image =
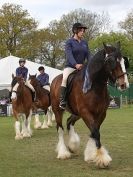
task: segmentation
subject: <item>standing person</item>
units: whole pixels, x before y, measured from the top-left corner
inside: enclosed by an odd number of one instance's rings
[[[22,76],[25,82],[25,85],[29,87],[32,91],[33,95],[33,100],[34,102],[36,98],[35,89],[33,87],[27,80],[28,69],[29,68],[25,67],[26,60],[22,58],[19,60],[19,66],[20,67],[16,68],[16,76]]]
[[[38,70],[40,73],[37,77],[37,79],[40,83],[42,87],[49,91],[50,91],[49,77],[50,76],[46,73],[45,72],[45,68],[42,66],[41,65],[38,69]]]
[[[63,109],[65,109],[66,105],[66,85],[68,76],[75,70],[81,70],[83,67],[85,59],[89,60],[89,57],[90,53],[88,45],[86,41],[82,39],[86,29],[87,29],[87,27],[80,23],[75,23],[72,28],[73,36],[69,39],[66,42],[65,48],[66,64],[63,73],[63,77],[61,85],[60,102],[59,106]]]

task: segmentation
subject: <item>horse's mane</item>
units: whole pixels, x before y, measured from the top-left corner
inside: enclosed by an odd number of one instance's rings
[[[33,76],[31,80],[34,80],[32,81],[36,84],[34,85],[33,83],[33,86],[35,89],[38,94],[39,92],[39,96],[43,91],[43,94],[48,94],[48,91],[43,88],[42,88],[41,84],[37,79],[35,76],[33,79]]]
[[[90,77],[92,77],[92,76],[100,71],[104,65],[105,51],[104,49],[103,49],[99,51],[90,59],[89,66],[88,65],[89,69]]]

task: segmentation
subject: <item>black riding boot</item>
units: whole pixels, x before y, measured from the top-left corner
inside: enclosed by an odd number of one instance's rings
[[[66,107],[66,90],[67,92],[66,87],[61,86],[60,95],[60,102],[59,107],[63,109],[67,108]]]

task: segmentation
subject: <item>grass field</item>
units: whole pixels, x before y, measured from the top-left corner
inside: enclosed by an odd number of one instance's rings
[[[81,139],[80,151],[78,156],[73,155],[71,159],[65,160],[60,160],[56,159],[55,149],[57,141],[57,134],[55,126],[55,122],[52,128],[43,130],[33,130],[33,137],[29,139],[25,139],[17,141],[14,140],[15,133],[14,130],[14,119],[10,117],[0,117],[0,177],[133,177],[133,107],[125,107],[121,109],[108,110],[107,116],[101,127],[101,141],[104,146],[108,149],[111,156],[113,160],[110,167],[107,169],[99,169],[93,164],[87,164],[84,160],[83,154],[88,138],[89,132],[82,120],[78,121],[75,128]],[[68,115],[65,113],[64,120],[64,125],[66,129],[65,123]],[[65,128],[65,136],[67,136],[67,132]],[[33,120],[32,122],[32,128],[33,126]]]

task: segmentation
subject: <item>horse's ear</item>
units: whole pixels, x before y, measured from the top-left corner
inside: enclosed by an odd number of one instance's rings
[[[12,79],[15,77],[13,73],[12,74]]]
[[[37,74],[37,72],[35,75],[36,78]]]
[[[116,44],[116,46],[119,50],[121,47],[121,45],[119,40]]]

